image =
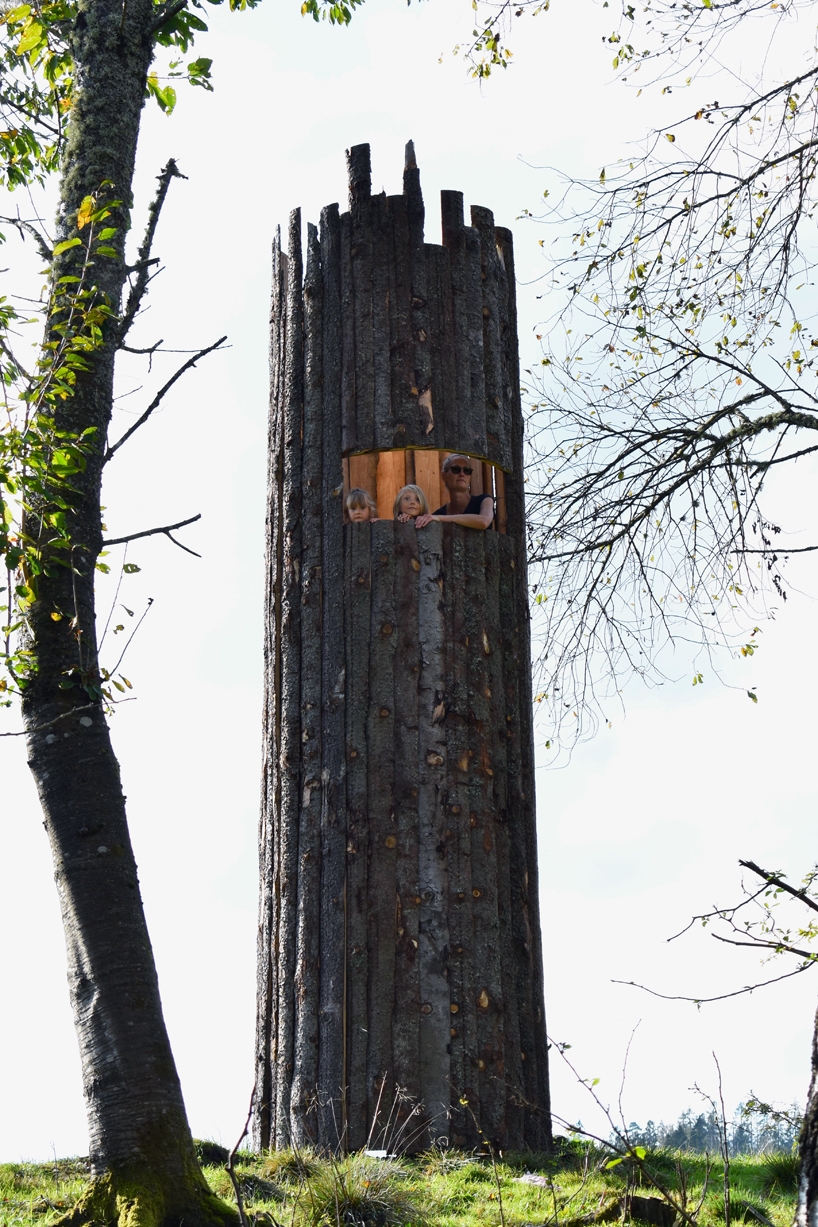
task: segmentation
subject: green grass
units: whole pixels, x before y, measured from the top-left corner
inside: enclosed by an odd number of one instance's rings
[[[656,1195],[648,1179],[626,1161],[608,1170],[605,1150],[569,1142],[555,1160],[544,1155],[508,1153],[498,1158],[496,1175],[489,1158],[455,1151],[431,1151],[409,1159],[381,1161],[356,1155],[334,1162],[309,1153],[286,1151],[257,1156],[242,1151],[236,1158],[236,1171],[249,1217],[261,1227],[403,1227],[501,1227],[500,1201],[507,1227],[546,1224],[556,1227],[574,1227],[585,1215],[614,1208],[628,1187],[644,1196]],[[88,1176],[87,1159],[72,1159],[42,1164],[0,1164],[0,1227],[49,1227],[77,1199]],[[731,1162],[732,1222],[790,1227],[795,1205],[798,1166],[789,1154],[733,1158]],[[659,1149],[648,1153],[646,1167],[676,1198],[685,1183],[689,1211],[702,1201],[705,1156]],[[720,1227],[724,1222],[723,1167],[714,1161],[698,1217],[699,1227]],[[203,1167],[211,1188],[227,1201],[234,1202],[233,1188],[222,1165]],[[516,1178],[527,1171],[547,1177],[547,1187],[521,1183]]]

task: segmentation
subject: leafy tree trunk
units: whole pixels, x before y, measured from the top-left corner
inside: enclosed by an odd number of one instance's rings
[[[87,196],[121,200],[105,224],[118,230],[107,242],[118,254],[98,257],[89,270],[101,301],[113,312],[103,323],[102,337],[55,416],[55,430],[78,434],[93,429],[85,470],[71,480],[75,491],[66,514],[72,552],[48,550],[49,491],[29,514],[25,530],[41,544],[42,573],[30,581],[36,595],[29,608],[26,633],[32,668],[25,688],[23,706],[31,768],[39,792],[52,851],[66,937],[69,985],[81,1055],[94,1182],[69,1218],[148,1224],[212,1224],[235,1216],[211,1194],[199,1170],[161,1008],[157,977],[141,902],[120,777],[100,699],[94,604],[94,571],[102,540],[100,487],[112,401],[114,359],[119,335],[117,317],[125,276],[124,251],[138,131],[152,49],[155,9],[149,0],[81,0],[73,33],[76,87],[62,172],[54,278],[80,274],[84,259],[82,243],[59,254],[59,243],[78,235],[78,212]],[[66,318],[67,307],[57,299],[45,343],[60,335],[53,327]]]

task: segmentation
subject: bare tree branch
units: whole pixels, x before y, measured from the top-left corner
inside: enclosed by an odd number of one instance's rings
[[[744,987],[732,992],[711,997],[695,997],[679,995],[669,995],[660,993],[645,986],[632,981],[613,980],[610,982],[638,988],[654,996],[667,1000],[687,1001],[699,1005],[730,998],[752,992],[758,989],[799,974],[815,965],[813,961],[801,965],[792,971],[766,981]]]
[[[195,366],[200,359],[212,352],[220,348],[227,339],[226,335],[209,346],[196,352],[190,359],[181,366],[159,391],[151,403],[136,422],[130,427],[118,441],[107,449],[102,463],[107,463],[116,452],[148,419],[161,402],[165,395],[185,372]]]
[[[764,870],[754,862],[739,859],[739,864],[750,870],[768,883],[798,899],[812,910],[818,912],[818,903],[804,891],[793,887],[778,875]]]
[[[45,239],[36,228],[33,224],[19,218],[4,217],[0,217],[0,223],[10,224],[18,228],[23,236],[28,233],[33,237],[40,253],[44,260],[50,264],[54,254]]]
[[[149,282],[149,266],[152,261],[151,250],[159,218],[172,178],[187,178],[179,170],[175,161],[171,157],[157,178],[159,185],[155,196],[149,208],[148,222],[143,240],[138,252],[138,260],[136,265],[137,275],[135,282],[131,286],[125,310],[118,328],[118,344],[122,344],[139,310]],[[173,15],[167,11],[158,23],[154,23],[154,31]],[[174,13],[180,10],[185,5],[180,3],[174,7]]]
[[[194,516],[180,522],[167,526],[157,527],[118,538],[103,541],[103,547],[109,547],[130,542],[142,538],[158,534],[165,534],[175,545],[200,559],[201,555],[190,549],[170,535],[172,531],[191,524],[201,519],[201,512]]]

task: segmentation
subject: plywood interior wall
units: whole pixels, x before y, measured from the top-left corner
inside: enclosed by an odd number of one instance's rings
[[[376,501],[379,519],[393,519],[394,499],[405,484],[416,484],[424,491],[431,513],[446,502],[448,494],[441,477],[441,466],[449,451],[441,450],[392,450],[348,456],[343,462],[344,484],[344,500],[351,488],[363,488]],[[495,499],[495,528],[502,533],[506,533],[505,476],[502,470],[486,462],[472,460],[473,472],[471,479],[471,494],[490,493]]]

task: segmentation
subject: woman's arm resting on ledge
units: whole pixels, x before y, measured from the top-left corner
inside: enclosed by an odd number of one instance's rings
[[[494,507],[490,496],[486,496],[483,500],[480,514],[466,513],[450,515],[442,515],[432,514],[420,516],[415,519],[416,528],[421,528],[433,521],[456,523],[466,527],[484,530],[489,528],[494,517]]]

